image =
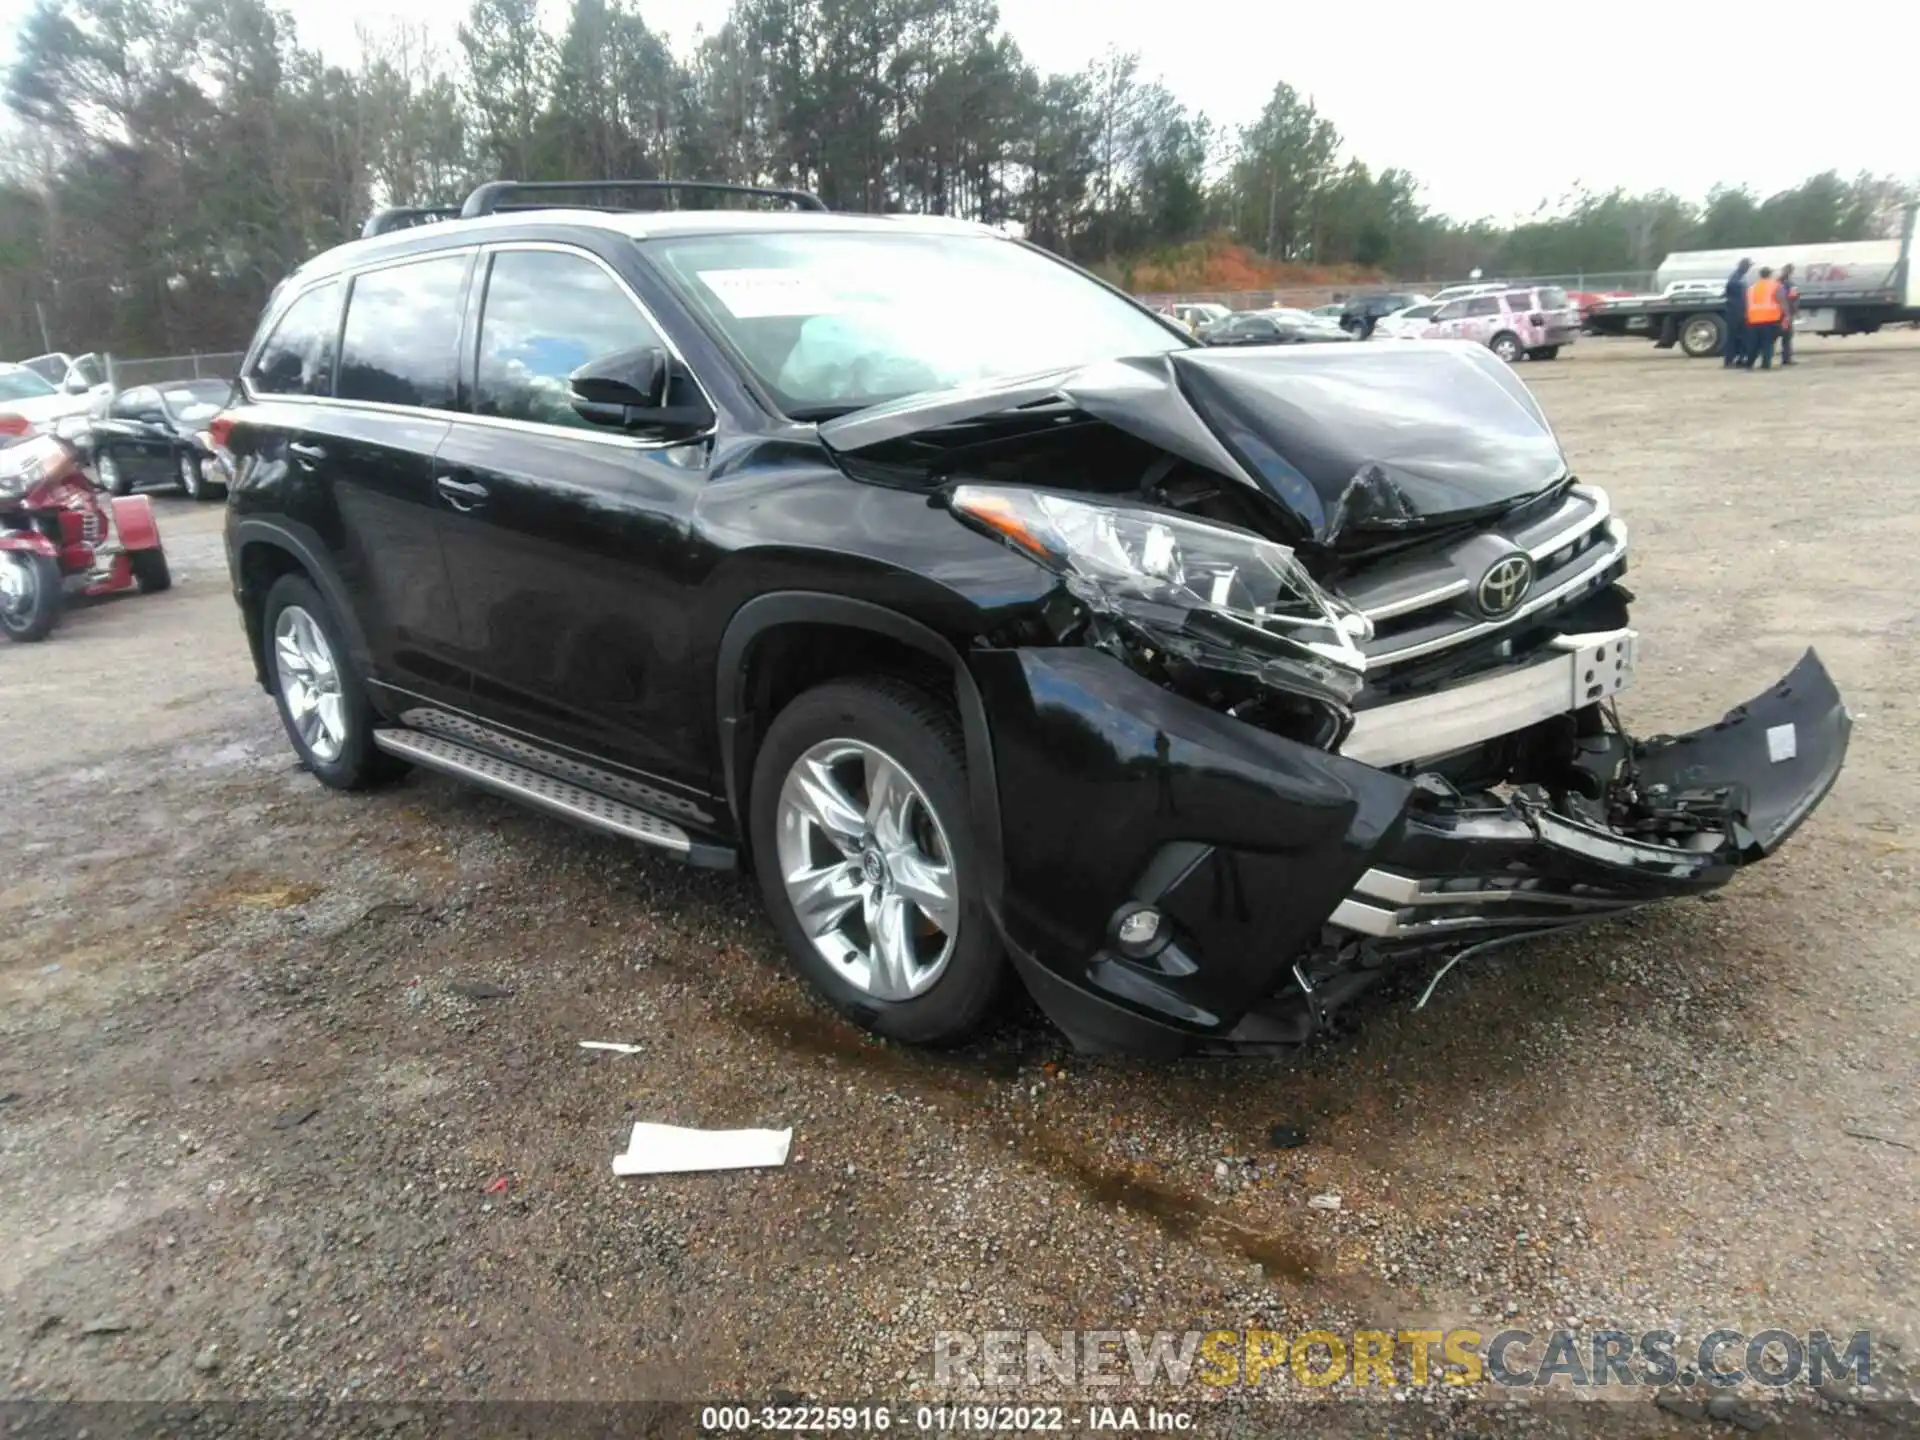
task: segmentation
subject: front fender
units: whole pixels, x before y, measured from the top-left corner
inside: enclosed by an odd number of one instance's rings
[[[156,520],[150,499],[143,495],[111,498],[115,530],[125,551],[156,550],[162,548]]]
[[[58,562],[59,552],[51,540],[43,534],[35,530],[19,529],[15,530],[0,530],[0,552],[24,553],[43,557]]]

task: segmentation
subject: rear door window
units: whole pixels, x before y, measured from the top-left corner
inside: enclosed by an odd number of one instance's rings
[[[329,281],[305,292],[288,307],[258,352],[246,378],[256,392],[271,395],[324,395],[330,389],[331,359],[338,319],[340,283]]]
[[[1528,313],[1534,308],[1534,301],[1531,292],[1509,292],[1506,297],[1509,309],[1516,313]]]
[[[431,409],[453,409],[456,402],[456,371],[463,298],[471,256],[461,252],[363,273],[354,279],[342,336],[337,394],[338,398]]]

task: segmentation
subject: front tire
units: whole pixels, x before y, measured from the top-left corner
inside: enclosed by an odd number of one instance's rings
[[[207,498],[208,487],[205,481],[200,459],[190,451],[182,450],[177,455],[177,469],[182,489],[187,498],[198,502]]]
[[[131,481],[111,451],[107,450],[100,453],[96,463],[96,472],[100,485],[111,495],[122,498],[131,492]]]
[[[60,615],[63,601],[62,578],[57,562],[47,556],[17,552],[5,552],[0,557],[0,616],[0,628],[11,640],[27,643],[43,640],[52,631]]]
[[[773,722],[755,763],[749,829],[765,905],[795,966],[835,1008],[862,1027],[893,1039],[924,1045],[949,1045],[968,1039],[990,1012],[1006,969],[997,934],[985,908],[966,782],[965,754],[960,729],[949,707],[915,685],[888,676],[824,684],[793,701]]]
[[[162,593],[171,587],[170,568],[163,549],[155,548],[129,552],[129,560],[135,581],[142,594]]]
[[[303,574],[281,575],[268,592],[262,610],[262,627],[269,678],[283,725],[304,767],[329,788],[348,790],[361,788],[404,772],[405,764],[373,746],[374,715],[344,640],[340,624],[320,593]]]

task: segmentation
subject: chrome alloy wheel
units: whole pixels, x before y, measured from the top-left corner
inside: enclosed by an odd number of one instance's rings
[[[337,665],[326,636],[310,614],[299,605],[290,605],[279,611],[274,630],[275,668],[282,697],[304,744],[318,761],[328,765],[339,757],[346,742],[346,720]]]
[[[10,615],[17,611],[23,612],[31,609],[35,599],[36,576],[30,563],[25,555],[10,552],[0,556],[0,610]]]
[[[188,498],[198,500],[201,496],[203,479],[201,467],[197,458],[185,449],[178,452],[177,463],[178,474],[183,491]]]
[[[811,747],[794,762],[781,789],[777,815],[777,861],[790,905],[817,950],[847,982],[874,999],[899,1002],[921,995],[939,979],[954,952],[959,922],[959,889],[948,839],[926,796],[902,766],[873,746],[851,739],[830,739]]]

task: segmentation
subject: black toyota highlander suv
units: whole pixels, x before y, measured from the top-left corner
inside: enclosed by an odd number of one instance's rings
[[[587,207],[555,208],[545,186],[485,185],[456,212],[385,214],[279,286],[214,434],[233,472],[227,536],[233,586],[259,673],[305,766],[325,785],[356,788],[416,766],[439,770],[704,866],[750,865],[791,958],[834,1006],[885,1036],[943,1043],[977,1027],[1010,969],[1079,1046],[1165,1053],[1297,1043],[1381,975],[1713,886],[1778,846],[1828,790],[1843,762],[1850,720],[1817,657],[1702,731],[1639,741],[1619,727],[1614,699],[1633,677],[1625,528],[1601,491],[1577,481],[1527,387],[1481,347],[1450,344],[1209,349],[1087,273],[991,229],[939,217],[835,215],[801,193],[598,182],[564,188]],[[632,209],[696,192],[725,209]]]

